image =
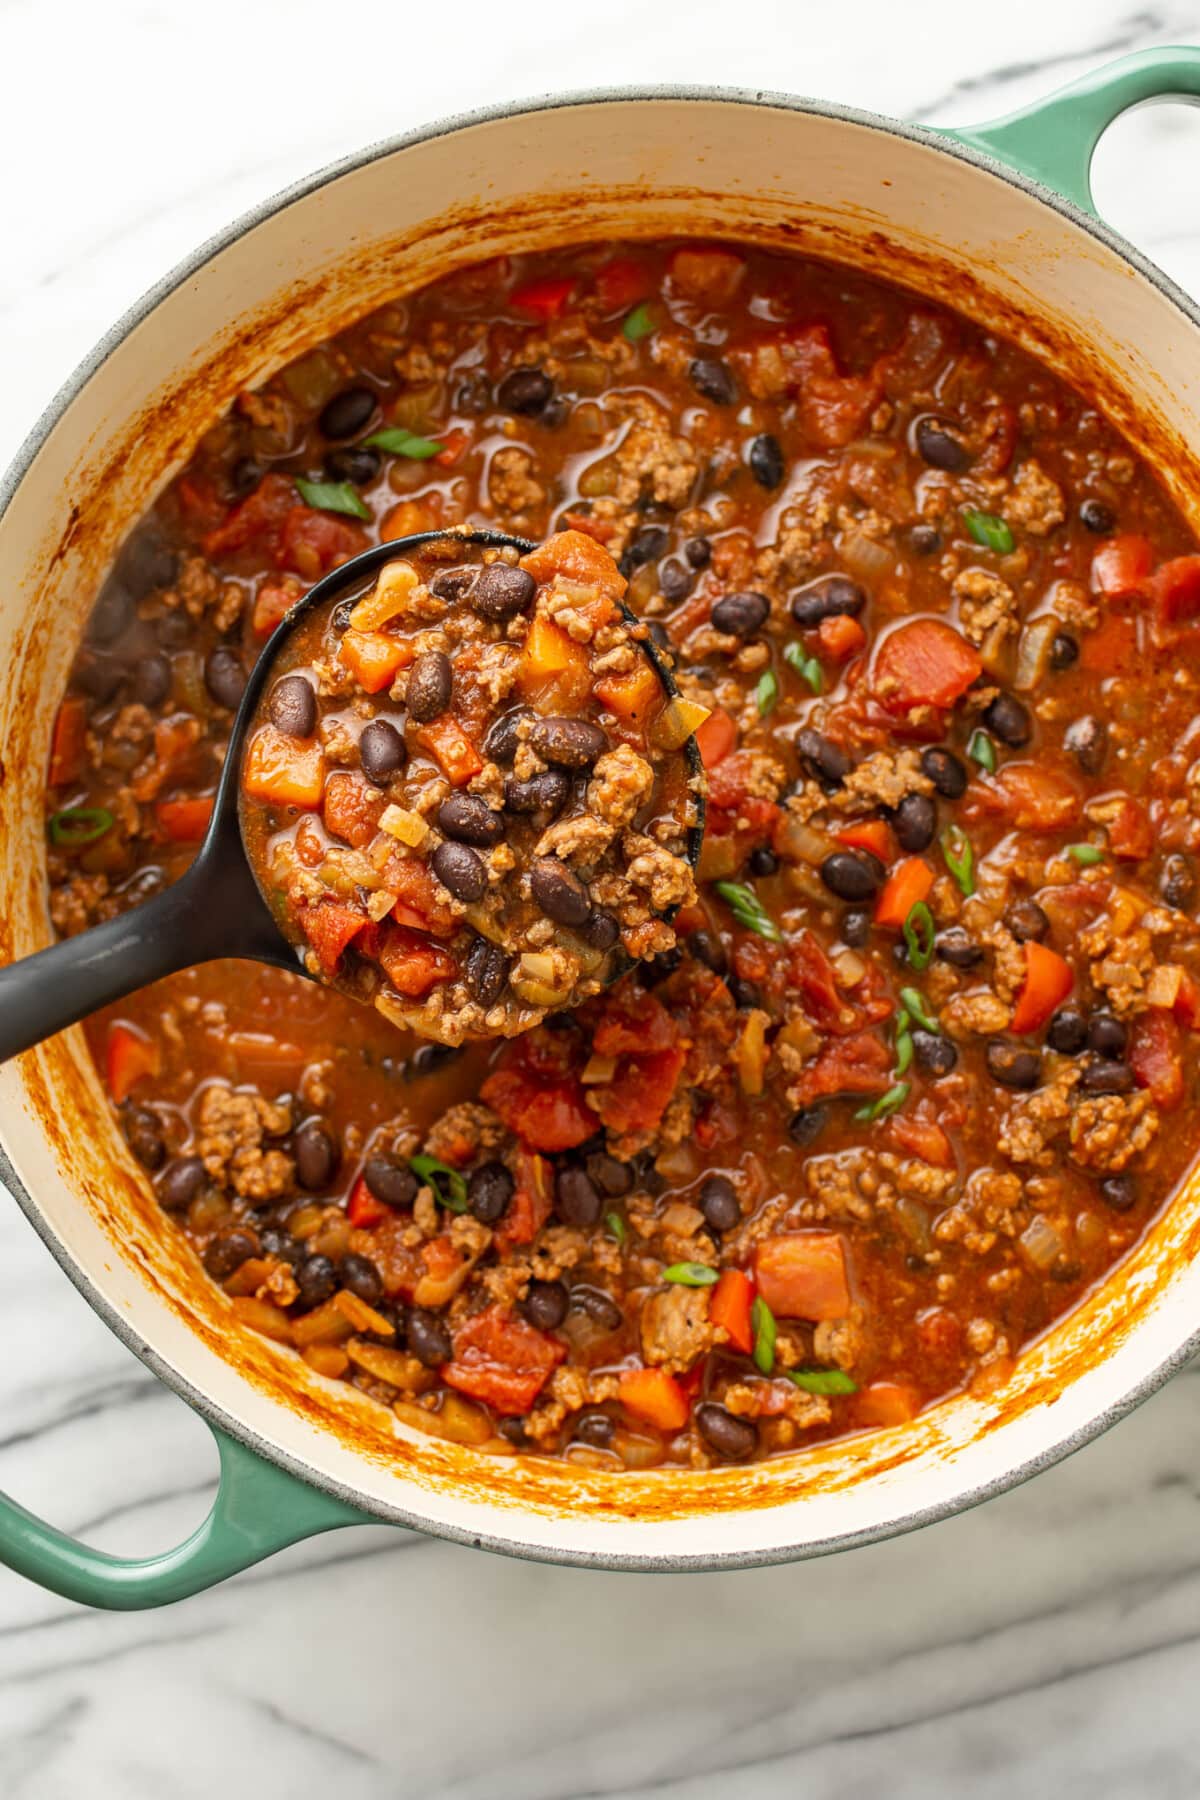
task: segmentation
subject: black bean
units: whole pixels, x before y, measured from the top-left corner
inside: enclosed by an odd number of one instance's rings
[[[368,1156],[363,1169],[363,1176],[368,1190],[376,1200],[393,1207],[406,1208],[413,1205],[422,1183],[406,1162],[391,1152],[377,1151]]]
[[[754,1454],[758,1443],[757,1428],[751,1421],[741,1418],[716,1402],[706,1401],[696,1406],[694,1415],[697,1426],[706,1443],[724,1459],[732,1461],[742,1461]]]
[[[922,852],[932,843],[937,827],[937,805],[927,794],[911,793],[903,798],[892,814],[893,828],[901,848],[910,854]]]
[[[593,908],[579,930],[585,942],[592,948],[603,951],[611,950],[619,941],[621,933],[618,921],[611,913],[599,908]]]
[[[639,975],[642,986],[648,990],[654,988],[673,974],[681,966],[683,951],[677,946],[641,963]]]
[[[769,846],[759,846],[752,850],[748,859],[748,867],[751,875],[760,878],[772,876],[779,870],[779,858]]]
[[[932,783],[936,791],[945,798],[953,800],[961,797],[966,790],[968,779],[967,771],[961,760],[953,752],[937,745],[922,751],[920,761],[922,771]]]
[[[945,1036],[915,1027],[911,1032],[914,1062],[922,1072],[935,1077],[941,1077],[951,1072],[957,1064],[958,1053],[953,1043]]]
[[[528,417],[534,417],[541,413],[554,395],[554,382],[542,369],[531,366],[523,366],[511,370],[499,383],[496,396],[498,405],[508,412]]]
[[[953,473],[959,473],[966,469],[973,460],[969,451],[953,425],[932,415],[924,415],[915,422],[914,441],[918,453],[929,466]]]
[[[104,703],[114,695],[126,677],[127,665],[115,656],[84,647],[76,659],[72,672],[72,684],[98,702]]]
[[[1123,1173],[1108,1177],[1100,1183],[1100,1193],[1102,1198],[1109,1207],[1119,1212],[1127,1211],[1133,1206],[1137,1198],[1136,1189],[1133,1179],[1130,1175]]]
[[[954,925],[939,932],[935,940],[935,950],[938,957],[954,968],[969,969],[978,965],[983,959],[983,948],[972,941],[965,929]]]
[[[769,491],[778,487],[783,480],[786,466],[781,446],[773,434],[763,433],[755,437],[749,444],[746,454],[747,463],[755,480],[760,486]]]
[[[190,644],[194,627],[186,611],[180,609],[163,614],[154,623],[155,636],[162,647],[168,650],[178,649]]]
[[[306,1257],[295,1266],[294,1276],[298,1289],[298,1302],[306,1310],[314,1308],[330,1298],[337,1290],[338,1284],[337,1273],[331,1260],[323,1254],[313,1254]]]
[[[162,1125],[157,1115],[150,1108],[131,1106],[123,1112],[122,1121],[123,1131],[130,1148],[136,1158],[148,1171],[153,1172],[161,1168],[167,1156]]]
[[[285,676],[275,684],[270,696],[268,709],[272,722],[280,732],[301,739],[310,738],[316,730],[318,713],[315,691],[311,683],[302,675],[294,673]]]
[[[606,1152],[599,1151],[591,1154],[586,1158],[586,1170],[594,1185],[610,1198],[622,1197],[630,1191],[634,1179],[629,1165]]]
[[[132,622],[134,614],[134,600],[127,588],[111,577],[94,606],[88,621],[86,636],[91,642],[110,643],[120,636]]]
[[[770,605],[766,596],[753,590],[724,595],[714,602],[711,611],[711,623],[715,630],[746,640],[752,638],[759,632],[769,616]]]
[[[354,386],[337,393],[325,404],[318,417],[319,430],[327,438],[337,440],[351,438],[366,427],[376,409],[376,394],[365,386]]]
[[[452,604],[461,603],[470,593],[478,577],[478,568],[468,566],[442,570],[429,583],[430,593]]]
[[[943,545],[941,535],[936,528],[927,523],[918,523],[912,527],[908,538],[915,555],[928,556],[938,553]]]
[[[232,711],[237,709],[245,689],[247,677],[245,668],[238,652],[229,646],[219,645],[209,653],[204,666],[204,682],[210,696],[220,705]]]
[[[810,1147],[819,1137],[830,1119],[828,1108],[818,1103],[800,1109],[793,1114],[788,1123],[788,1134],[796,1144],[802,1148]]]
[[[1127,1032],[1123,1023],[1111,1014],[1096,1014],[1090,1021],[1087,1030],[1087,1047],[1093,1054],[1107,1059],[1118,1060],[1124,1056],[1127,1044]]]
[[[1194,867],[1185,855],[1177,853],[1166,857],[1160,877],[1159,888],[1161,897],[1168,906],[1178,910],[1188,910],[1195,896],[1196,888],[1196,877]]]
[[[502,766],[511,765],[521,741],[518,732],[522,722],[534,717],[529,708],[517,707],[499,718],[490,726],[483,740],[484,755],[490,760]]]
[[[1079,509],[1079,519],[1087,530],[1098,535],[1105,535],[1113,531],[1116,521],[1115,515],[1111,508],[1098,499],[1090,498],[1084,500]]]
[[[1108,745],[1108,729],[1103,721],[1092,715],[1085,715],[1071,723],[1064,735],[1064,748],[1074,756],[1084,774],[1099,775],[1105,761]]]
[[[606,1448],[611,1444],[615,1433],[615,1424],[612,1418],[603,1412],[596,1411],[581,1414],[574,1427],[573,1439],[595,1448]]]
[[[506,832],[502,815],[493,811],[480,796],[457,790],[440,804],[437,815],[438,827],[447,837],[479,847],[490,847],[499,842]]]
[[[340,1285],[367,1303],[372,1304],[381,1298],[384,1290],[382,1276],[375,1262],[367,1257],[354,1253],[348,1253],[342,1258],[338,1271]]]
[[[1004,913],[1004,923],[1011,935],[1020,943],[1044,940],[1050,929],[1050,920],[1042,907],[1030,898],[1021,898],[1010,904]]]
[[[696,569],[704,568],[711,562],[712,550],[710,541],[701,535],[687,540],[683,546],[684,554],[689,564]]]
[[[1086,1046],[1088,1035],[1088,1021],[1079,1013],[1071,1009],[1061,1009],[1051,1020],[1047,1029],[1046,1040],[1048,1047],[1060,1055],[1073,1056],[1080,1054]]]
[[[481,899],[488,886],[487,867],[476,851],[463,844],[447,841],[437,847],[430,858],[430,867],[437,878],[455,898],[469,904]]]
[[[547,820],[560,812],[570,795],[571,785],[569,776],[562,769],[548,769],[531,778],[520,780],[511,775],[506,778],[504,790],[505,810],[518,815],[543,815]]]
[[[407,752],[403,735],[396,725],[386,719],[374,718],[366,725],[360,734],[358,746],[362,771],[373,784],[382,786],[406,765]]]
[[[481,1222],[490,1225],[496,1223],[507,1210],[514,1192],[514,1179],[504,1164],[497,1160],[492,1160],[473,1170],[467,1181],[467,1199],[470,1212]]]
[[[663,526],[648,525],[642,527],[635,533],[620,560],[621,572],[627,575],[649,562],[658,560],[668,547],[670,534]]]
[[[534,860],[530,870],[530,887],[534,901],[545,915],[557,922],[569,926],[583,926],[588,920],[593,908],[586,888],[566,865],[554,856]]]
[[[304,1253],[301,1243],[284,1229],[269,1228],[260,1232],[260,1248],[261,1254],[292,1266],[300,1261]]]
[[[415,659],[409,674],[406,692],[406,706],[410,717],[420,723],[427,723],[441,716],[450,706],[453,690],[453,670],[449,659],[442,651],[430,650],[422,653]]]
[[[215,1235],[204,1250],[203,1261],[206,1271],[214,1280],[224,1281],[249,1259],[257,1254],[259,1247],[257,1237],[251,1232],[241,1228],[231,1228]]]
[[[853,908],[845,911],[840,924],[840,931],[843,942],[851,948],[861,948],[868,942],[872,925],[872,915],[869,910]]]
[[[1132,1068],[1128,1064],[1103,1058],[1089,1060],[1082,1066],[1079,1083],[1081,1091],[1097,1095],[1122,1095],[1131,1091],[1136,1083]]]
[[[624,1322],[622,1310],[605,1290],[589,1285],[580,1284],[573,1288],[570,1295],[572,1308],[583,1312],[601,1329],[611,1333],[619,1329]]]
[[[725,1234],[741,1223],[741,1210],[733,1183],[725,1175],[715,1174],[704,1179],[699,1196],[699,1207],[709,1228],[719,1234]]]
[[[805,772],[828,792],[841,786],[854,767],[853,759],[822,733],[812,728],[804,728],[796,734],[794,741],[796,751]]]
[[[381,467],[381,457],[378,451],[369,447],[359,445],[332,450],[324,459],[324,470],[329,480],[336,482],[348,482],[357,486],[368,486],[378,477]]]
[[[867,605],[867,594],[858,583],[843,575],[828,575],[810,583],[791,596],[790,605],[792,616],[798,625],[806,629],[815,627],[828,618],[840,616],[857,617]]]
[[[232,465],[229,478],[233,493],[239,497],[244,497],[258,487],[266,472],[266,465],[254,457],[247,455],[238,458]]]
[[[528,740],[533,750],[546,762],[572,770],[590,769],[608,748],[608,739],[600,727],[581,719],[557,716],[538,716],[532,721]]]
[[[524,1304],[524,1311],[531,1324],[541,1331],[552,1331],[561,1326],[566,1317],[569,1304],[568,1290],[562,1280],[532,1280]]]
[[[737,1010],[750,1010],[760,1008],[762,1004],[762,995],[760,987],[752,981],[735,976],[727,983]]]
[[[996,1082],[1011,1089],[1026,1091],[1035,1088],[1041,1079],[1040,1059],[1036,1053],[1001,1039],[992,1039],[986,1047],[986,1060],[989,1073]]]
[[[136,602],[154,591],[170,588],[177,578],[181,559],[179,551],[162,542],[150,528],[141,528],[132,535],[121,551],[117,567],[120,581],[129,591]]]
[[[501,947],[478,936],[467,953],[464,966],[467,986],[472,996],[481,1007],[488,1009],[495,1004],[504,988],[508,972],[508,959]]]
[[[724,946],[717,934],[706,929],[702,929],[690,933],[686,941],[688,953],[716,974],[724,976],[728,966],[728,961]]]
[[[445,1324],[430,1312],[418,1309],[409,1314],[407,1337],[409,1350],[423,1366],[433,1368],[451,1360],[453,1353],[451,1338]]]
[[[135,699],[147,707],[156,708],[164,702],[171,691],[172,681],[171,665],[168,658],[159,651],[140,657],[133,669],[133,690]]]
[[[465,1053],[465,1045],[454,1046],[436,1043],[425,1043],[418,1047],[404,1065],[405,1079],[423,1079],[458,1059]]]
[[[167,1211],[182,1211],[206,1187],[208,1176],[203,1160],[198,1156],[192,1155],[173,1159],[168,1163],[161,1176],[158,1189],[160,1203]]]
[[[831,853],[820,865],[819,872],[824,885],[838,898],[851,902],[860,902],[870,898],[876,893],[884,877],[884,869],[879,860],[868,852],[844,850]]]
[[[565,1223],[583,1228],[591,1227],[598,1222],[602,1208],[602,1197],[583,1167],[568,1166],[559,1170],[556,1179],[556,1208],[559,1216]]]
[[[679,602],[691,591],[694,581],[694,574],[678,557],[665,558],[659,565],[657,573],[659,589],[664,598],[672,604]]]
[[[329,1186],[337,1169],[340,1158],[338,1142],[331,1128],[321,1120],[313,1118],[305,1121],[295,1133],[293,1148],[297,1177],[300,1186],[311,1192],[322,1191]]]
[[[1003,691],[986,707],[982,715],[984,725],[993,736],[1008,747],[1019,748],[1028,743],[1032,733],[1032,722],[1028,709],[1015,696]]]
[[[701,395],[719,405],[732,405],[737,399],[737,384],[728,363],[716,358],[694,358],[689,365],[688,374],[691,384]]]
[[[459,383],[454,395],[454,406],[458,411],[473,417],[480,417],[488,411],[492,404],[491,384],[482,370],[475,369],[467,372]]]
[[[1052,669],[1060,671],[1071,666],[1078,660],[1080,649],[1078,641],[1071,633],[1059,632],[1052,639],[1050,649],[1050,665]]]
[[[661,1175],[656,1168],[653,1154],[648,1150],[637,1153],[635,1160],[635,1179],[636,1185],[655,1197],[665,1191],[667,1186],[666,1178]]]
[[[471,595],[471,606],[482,616],[494,622],[504,622],[528,610],[536,593],[536,581],[526,570],[503,562],[494,562],[481,569]]]

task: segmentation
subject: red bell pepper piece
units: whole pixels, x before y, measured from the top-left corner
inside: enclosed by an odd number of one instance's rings
[[[145,1077],[159,1075],[161,1068],[161,1051],[158,1043],[135,1027],[119,1022],[110,1027],[106,1047],[106,1082],[113,1101],[118,1105],[125,1102],[136,1083]]]
[[[511,297],[514,307],[547,324],[561,316],[574,290],[574,279],[568,276],[547,276],[532,280],[514,291]]]
[[[1039,1030],[1071,992],[1074,981],[1073,970],[1063,958],[1047,946],[1033,939],[1024,944],[1026,967],[1025,978],[1018,996],[1011,1023],[1012,1030],[1019,1035],[1025,1035]]]

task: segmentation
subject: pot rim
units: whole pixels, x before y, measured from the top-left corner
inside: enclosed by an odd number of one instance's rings
[[[72,403],[120,345],[174,292],[229,247],[290,206],[342,177],[402,150],[479,126],[570,107],[669,101],[739,105],[807,114],[897,137],[955,158],[1025,193],[1095,239],[1137,271],[1199,329],[1200,305],[1121,234],[1065,196],[950,132],[823,100],[758,89],[702,84],[621,85],[538,95],[452,114],[348,153],[268,196],[209,237],[134,301],[87,353],[45,406],[0,478],[0,522],[43,445]],[[163,1357],[104,1295],[91,1273],[68,1250],[17,1173],[0,1142],[0,1179],[70,1281],[123,1345],[212,1426],[300,1481],[382,1522],[405,1526],[437,1538],[526,1560],[619,1571],[676,1573],[765,1566],[805,1560],[869,1544],[957,1515],[1022,1484],[1082,1448],[1146,1400],[1200,1350],[1200,1326],[1106,1408],[1035,1455],[927,1507],[905,1510],[851,1532],[760,1548],[673,1554],[639,1554],[526,1543],[505,1535],[428,1518],[418,1510],[379,1501],[274,1444],[230,1413]]]

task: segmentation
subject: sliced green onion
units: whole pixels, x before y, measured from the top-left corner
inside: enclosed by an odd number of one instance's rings
[[[790,667],[805,681],[814,694],[821,694],[824,684],[824,676],[822,666],[816,657],[807,656],[801,644],[792,642],[785,647],[783,654]]]
[[[766,717],[774,708],[779,698],[779,682],[774,672],[768,668],[760,678],[755,691],[755,702],[760,717]]]
[[[605,1216],[605,1222],[609,1232],[619,1245],[624,1245],[628,1238],[628,1228],[625,1221],[620,1214],[615,1211],[610,1211]]]
[[[663,1269],[663,1277],[665,1281],[689,1287],[700,1288],[714,1285],[718,1279],[718,1272],[709,1266],[694,1262],[681,1262]]]
[[[896,1036],[895,1048],[896,1052],[895,1071],[896,1076],[903,1076],[911,1065],[914,1048],[911,1034],[907,1029],[899,1030]]]
[[[716,891],[729,906],[739,924],[772,942],[782,942],[782,932],[763,907],[754,890],[749,884],[724,881],[719,881],[714,884]]]
[[[99,840],[112,828],[115,822],[113,814],[103,808],[72,807],[55,812],[47,819],[47,828],[51,840],[55,845],[70,848],[81,848]]]
[[[967,755],[989,773],[994,773],[996,768],[996,755],[993,743],[987,732],[982,729],[976,729],[967,747]]]
[[[862,1122],[872,1122],[891,1115],[903,1105],[910,1093],[910,1085],[906,1082],[898,1082],[879,1098],[857,1110],[854,1115],[855,1120]]]
[[[414,460],[428,460],[441,452],[445,446],[440,442],[414,433],[402,427],[390,427],[382,429],[363,440],[366,446],[377,448],[388,454],[405,457]]]
[[[910,964],[916,971],[922,971],[929,966],[934,953],[936,930],[930,909],[925,901],[917,901],[910,909],[902,928]]]
[[[925,1030],[936,1034],[939,1030],[938,1022],[931,1016],[922,997],[915,988],[907,987],[900,990],[900,997],[908,1014]]]
[[[437,1201],[448,1210],[455,1213],[464,1213],[467,1207],[467,1184],[463,1174],[435,1157],[424,1154],[409,1158],[409,1166],[422,1182],[430,1186]]]
[[[308,506],[329,512],[349,515],[362,520],[368,520],[373,516],[355,486],[349,482],[330,483],[310,481],[302,477],[294,477],[294,484],[301,498]]]
[[[974,851],[969,839],[958,825],[951,824],[941,833],[941,846],[946,866],[966,898],[975,894],[974,869]]]
[[[852,1395],[858,1391],[858,1384],[842,1370],[837,1369],[827,1370],[812,1369],[788,1371],[789,1379],[804,1391],[817,1395]]]
[[[770,1376],[774,1370],[777,1327],[773,1312],[759,1295],[754,1301],[751,1313],[751,1322],[754,1334],[753,1360],[763,1375]]]
[[[1104,852],[1096,846],[1086,843],[1080,843],[1065,847],[1065,855],[1081,866],[1093,866],[1105,861]]]
[[[1009,554],[1014,549],[1014,541],[1010,527],[1001,517],[972,509],[964,509],[963,518],[969,534],[977,544],[1000,554]]]
[[[622,325],[622,333],[628,341],[636,343],[651,335],[656,328],[656,322],[651,301],[639,303],[625,318]]]

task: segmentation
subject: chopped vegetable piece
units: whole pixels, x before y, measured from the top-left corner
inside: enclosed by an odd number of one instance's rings
[[[974,870],[974,851],[970,840],[958,825],[952,824],[943,829],[940,840],[946,866],[966,898],[975,893]]]
[[[777,1335],[775,1315],[761,1293],[754,1299],[751,1309],[751,1321],[754,1333],[753,1360],[763,1375],[770,1376],[774,1370]]]
[[[874,1122],[895,1112],[909,1098],[910,1086],[905,1082],[900,1082],[893,1085],[879,1098],[856,1111],[853,1117],[862,1122]]]
[[[908,1015],[928,1032],[937,1033],[939,1029],[938,1022],[930,1013],[922,997],[916,989],[910,986],[900,989],[900,998]]]
[[[1110,600],[1121,600],[1135,597],[1147,591],[1154,560],[1153,548],[1146,538],[1133,534],[1123,534],[1110,539],[1097,550],[1091,563],[1091,585],[1093,590]]]
[[[750,884],[718,881],[714,884],[716,891],[729,906],[739,924],[772,942],[782,942],[782,932],[763,907]]]
[[[203,840],[211,820],[214,804],[213,795],[158,801],[155,810],[156,821],[167,837],[174,842],[197,843]]]
[[[483,770],[483,761],[471,740],[455,718],[447,714],[420,728],[416,735],[422,746],[430,751],[453,787],[460,788]]]
[[[913,903],[903,923],[902,928],[910,965],[919,972],[927,968],[932,960],[935,948],[936,930],[931,911],[924,899]]]
[[[738,734],[736,723],[726,711],[718,707],[696,729],[696,740],[705,768],[710,770],[717,766],[736,746]]]
[[[295,486],[303,501],[313,509],[347,515],[363,520],[369,520],[373,514],[352,482],[317,482],[296,476]]]
[[[972,539],[982,547],[1003,555],[1009,554],[1014,549],[1014,540],[1010,527],[1001,517],[972,509],[963,509],[963,520]]]
[[[468,1319],[456,1329],[453,1342],[454,1358],[440,1370],[442,1379],[456,1389],[506,1415],[524,1415],[534,1403],[552,1372],[565,1358],[567,1347],[522,1319],[511,1316],[500,1305],[494,1305]]]
[[[625,1221],[620,1214],[614,1211],[610,1211],[605,1214],[605,1222],[610,1235],[623,1247],[628,1240],[629,1232]]]
[[[629,1411],[661,1431],[671,1433],[678,1431],[686,1424],[690,1413],[690,1406],[687,1394],[675,1376],[660,1368],[626,1369],[619,1375],[619,1399]]]
[[[263,724],[251,737],[244,761],[242,777],[243,790],[252,797],[272,804],[316,808],[321,804],[325,773],[325,760],[319,742],[304,743],[278,731],[273,725]]]
[[[1029,940],[1023,945],[1026,964],[1025,978],[1017,998],[1011,1024],[1014,1034],[1023,1035],[1039,1031],[1070,993],[1074,984],[1074,977],[1071,965],[1046,945],[1035,940]]]
[[[764,717],[774,710],[779,698],[779,686],[778,679],[773,670],[767,669],[760,678],[755,691],[755,702],[760,717]]]
[[[412,661],[414,652],[410,643],[375,631],[363,632],[348,628],[342,636],[339,652],[342,661],[366,693],[374,694],[390,686],[397,673]]]
[[[57,713],[53,730],[48,779],[52,786],[66,785],[78,779],[83,766],[86,751],[87,709],[81,696],[71,694],[62,703]]]
[[[663,1279],[668,1282],[691,1287],[704,1287],[714,1285],[718,1279],[718,1272],[712,1267],[695,1262],[684,1262],[668,1266],[663,1271]]]
[[[109,1092],[116,1106],[122,1105],[140,1080],[156,1076],[161,1072],[161,1051],[158,1042],[136,1028],[122,1023],[116,1023],[109,1030],[106,1047],[106,1081]]]
[[[422,1182],[429,1185],[437,1202],[451,1212],[464,1213],[467,1207],[467,1184],[463,1175],[449,1165],[430,1155],[422,1155],[409,1157],[409,1166]]]
[[[796,1386],[812,1394],[828,1396],[850,1395],[858,1392],[858,1385],[850,1376],[840,1369],[788,1370],[788,1377]]]
[[[985,730],[977,729],[973,734],[967,748],[967,755],[988,772],[994,774],[996,767],[996,754],[994,744]]]
[[[639,304],[626,316],[622,326],[623,335],[630,342],[639,342],[651,335],[656,328],[656,310],[652,302],[647,301]]]
[[[709,1319],[711,1324],[724,1329],[731,1344],[746,1355],[753,1351],[755,1334],[752,1319],[754,1287],[748,1276],[739,1268],[727,1268],[721,1273],[710,1298]]]
[[[97,841],[111,830],[115,821],[111,813],[105,808],[73,807],[53,813],[46,823],[51,841],[56,845],[68,848],[80,848]]]
[[[806,683],[814,694],[821,694],[824,684],[823,668],[817,658],[807,655],[802,645],[794,642],[785,646],[783,654],[788,664]]]
[[[874,923],[883,927],[902,930],[916,908],[924,904],[933,886],[934,877],[932,869],[921,857],[914,856],[906,859],[893,870],[880,890],[874,910]]]
[[[895,1065],[895,1075],[902,1076],[906,1073],[913,1059],[914,1049],[911,1033],[907,1028],[897,1027],[895,1047],[896,1052]]]
[[[369,1229],[391,1215],[391,1209],[371,1193],[364,1177],[360,1175],[356,1180],[347,1203],[346,1214],[350,1224],[356,1229]]]
[[[1081,866],[1096,866],[1105,860],[1104,851],[1097,846],[1086,843],[1067,845],[1064,854]]]
[[[873,660],[872,687],[880,705],[893,714],[903,714],[919,708],[949,709],[979,677],[984,666],[977,652],[958,631],[941,620],[921,618],[900,624],[881,643]]]
[[[379,430],[362,441],[368,446],[377,448],[388,454],[404,457],[413,460],[427,460],[438,456],[443,453],[445,446],[441,441],[421,436],[401,427],[390,427]]]
[[[815,1322],[844,1317],[851,1309],[843,1238],[836,1232],[804,1231],[767,1238],[755,1250],[755,1276],[760,1293],[771,1312],[778,1317],[803,1319]]]

